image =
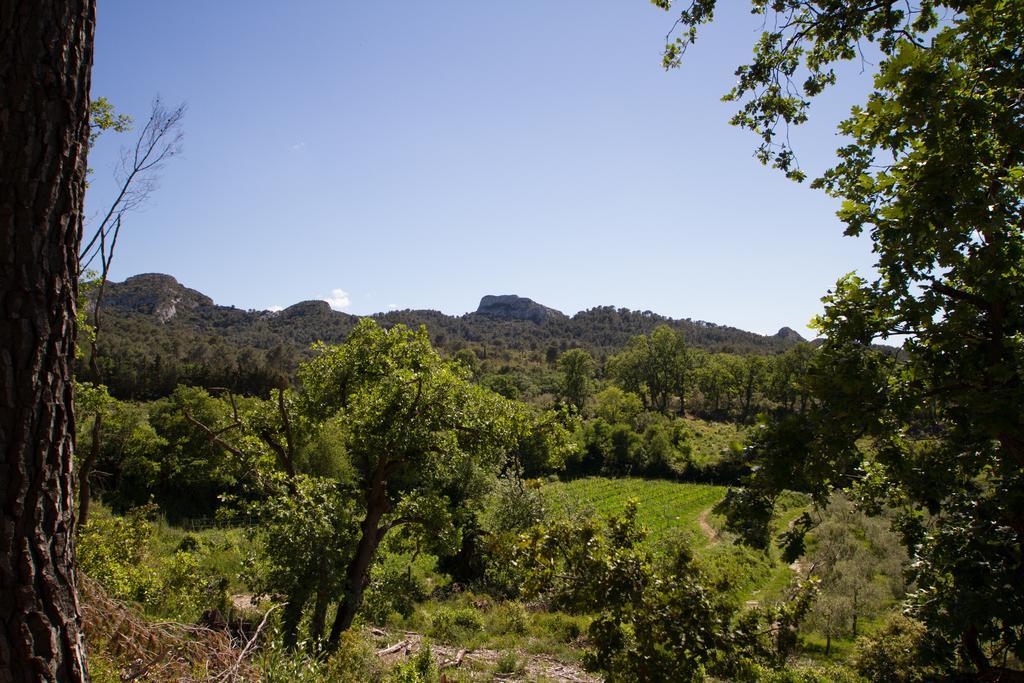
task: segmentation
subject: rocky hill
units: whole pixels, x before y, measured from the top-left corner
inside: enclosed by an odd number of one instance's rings
[[[538,323],[543,323],[550,319],[557,318],[566,318],[565,314],[537,303],[528,298],[512,295],[487,295],[482,298],[476,313],[500,319],[519,320],[527,320]]]
[[[131,277],[121,283],[108,282],[104,302],[104,329],[101,343],[102,379],[121,397],[149,398],[165,395],[179,382],[210,386],[226,386],[258,394],[288,377],[313,342],[341,343],[360,318],[331,309],[325,301],[303,301],[277,312],[249,310],[215,304],[211,298],[185,286],[169,275],[145,274]],[[468,346],[484,359],[519,354],[546,362],[570,347],[584,347],[600,360],[622,349],[631,337],[648,333],[663,323],[683,332],[690,346],[716,352],[775,354],[803,340],[795,331],[785,327],[776,335],[767,336],[702,321],[676,320],[650,312],[600,306],[569,316],[524,297],[513,295],[484,295],[477,311],[456,317],[429,310],[392,311],[371,316],[386,327],[401,323],[411,327],[426,326],[434,344],[447,354]],[[91,379],[84,364],[78,369],[82,379]]]

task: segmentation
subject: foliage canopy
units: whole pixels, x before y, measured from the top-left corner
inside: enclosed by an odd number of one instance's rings
[[[1009,654],[1024,656],[1024,609],[1019,591],[1006,592],[1021,576],[1024,525],[1024,243],[1021,224],[1024,205],[1024,131],[1021,94],[1024,83],[1024,4],[1005,0],[897,1],[753,0],[753,12],[771,15],[750,64],[738,68],[738,83],[725,98],[743,103],[733,122],[760,135],[759,157],[797,179],[804,177],[784,136],[786,126],[804,122],[812,99],[836,81],[836,64],[860,57],[863,41],[874,43],[882,56],[870,96],[839,127],[850,142],[837,151],[837,164],[812,184],[843,201],[839,214],[848,235],[870,234],[879,272],[873,280],[846,275],[825,298],[826,311],[816,322],[827,338],[810,380],[818,403],[807,415],[788,418],[765,429],[750,448],[758,469],[747,488],[728,499],[733,524],[764,543],[766,514],[780,488],[797,483],[824,501],[833,489],[855,487],[865,504],[897,506],[917,589],[911,604],[927,625],[934,656],[952,665],[954,651],[982,673]],[[665,49],[665,65],[676,66],[699,25],[713,19],[715,0],[694,0],[680,13],[678,38]],[[881,359],[869,349],[873,341],[903,334],[903,360]]]

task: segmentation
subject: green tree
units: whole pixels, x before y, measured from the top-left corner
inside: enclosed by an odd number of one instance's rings
[[[843,201],[839,214],[849,235],[871,234],[878,275],[871,281],[848,275],[825,299],[826,311],[817,323],[826,338],[811,379],[817,406],[806,418],[785,420],[757,439],[752,450],[760,465],[747,493],[730,498],[737,512],[769,504],[785,481],[798,482],[823,500],[832,489],[858,484],[868,502],[898,506],[917,588],[910,601],[942,660],[952,667],[957,653],[980,674],[990,675],[995,657],[1024,657],[1024,595],[1006,589],[1024,573],[1024,311],[1024,128],[1021,124],[1020,94],[1024,81],[1024,4],[1005,0],[930,0],[921,3],[813,0],[753,0],[754,12],[774,14],[728,98],[743,103],[733,122],[761,135],[760,157],[797,179],[802,177],[784,128],[805,121],[812,98],[836,81],[836,63],[858,58],[863,40],[873,42],[881,54],[870,96],[839,128],[849,142],[838,151],[838,163],[813,184]],[[715,0],[694,0],[680,15],[678,40],[667,47],[665,64],[677,64],[700,24],[712,20]],[[902,362],[876,358],[869,345],[897,334],[902,336]]]
[[[263,593],[280,592],[289,596],[284,618],[286,643],[292,647],[298,640],[298,627],[306,604],[313,598],[310,640],[319,640],[330,603],[339,603],[325,647],[334,650],[358,613],[381,542],[391,532],[438,556],[449,556],[462,546],[462,530],[474,520],[491,482],[536,426],[518,405],[469,381],[467,368],[457,361],[445,361],[432,349],[425,327],[414,332],[399,324],[386,331],[370,319],[362,319],[342,346],[315,345],[316,356],[299,366],[299,392],[279,390],[276,400],[248,401],[240,407],[232,396],[229,418],[208,410],[206,419],[193,412],[204,403],[194,402],[183,411],[195,434],[216,445],[247,471],[255,471],[265,500],[253,506],[265,524],[256,532],[261,552],[251,561],[253,585]]]
[[[455,517],[478,504],[506,454],[516,446],[528,420],[513,403],[468,381],[463,366],[443,361],[431,347],[425,328],[412,332],[400,324],[386,331],[367,318],[360,322],[343,346],[318,346],[318,355],[300,368],[303,414],[316,421],[338,416],[344,424],[344,446],[353,467],[360,516],[358,541],[343,572],[342,596],[327,644],[333,649],[357,613],[377,550],[385,535],[396,529],[418,538],[425,548],[451,552],[461,544]]]
[[[592,380],[595,368],[593,359],[589,352],[583,349],[570,349],[561,355],[558,360],[558,368],[561,374],[560,393],[567,401],[579,410],[583,410],[592,390]]]
[[[315,599],[309,630],[310,641],[316,645],[323,637],[327,611],[332,601],[338,599],[344,588],[342,569],[351,557],[358,530],[355,492],[338,480],[300,475],[287,482],[280,478],[271,494],[253,506],[261,522],[249,532],[257,550],[246,562],[248,582],[257,595],[281,594],[287,597],[282,618],[282,637],[286,647],[293,648],[297,643],[300,622],[310,598]]]
[[[791,412],[805,412],[809,399],[806,378],[815,352],[814,347],[806,343],[799,343],[787,352],[771,358],[766,389],[767,397],[783,410]]]
[[[587,632],[592,650],[585,656],[590,666],[603,672],[609,681],[701,681],[706,673],[726,680],[753,680],[752,665],[758,661],[771,665],[782,662],[793,643],[789,635],[806,613],[814,593],[808,586],[795,591],[792,601],[785,607],[743,612],[721,594],[711,590],[685,545],[676,549],[675,556],[659,563],[643,542],[647,532],[637,522],[637,502],[630,500],[622,514],[604,520],[559,520],[529,528],[515,548],[517,564],[528,568],[523,588],[526,596],[539,596],[570,612],[596,614]]]
[[[899,539],[889,530],[886,518],[864,516],[847,498],[838,494],[833,496],[819,523],[809,537],[807,560],[814,575],[820,579],[819,593],[809,615],[808,624],[826,635],[825,655],[829,654],[833,637],[848,635],[857,638],[861,620],[876,615],[885,602],[903,597],[902,564],[906,557],[899,545]]]
[[[645,404],[662,413],[667,413],[673,398],[678,399],[680,414],[685,415],[685,397],[691,369],[690,357],[683,334],[666,325],[658,325],[650,335],[633,337],[625,350],[608,359],[608,372],[626,390],[637,394],[644,398]]]
[[[595,395],[594,415],[599,418],[609,423],[624,423],[635,429],[639,428],[639,420],[643,412],[643,404],[641,398],[635,394],[624,390],[616,386],[610,386]]]

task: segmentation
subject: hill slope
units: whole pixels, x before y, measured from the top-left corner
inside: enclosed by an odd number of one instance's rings
[[[341,343],[360,318],[331,309],[325,301],[303,301],[278,312],[245,310],[215,304],[210,297],[186,287],[167,274],[142,274],[106,286],[101,347],[105,382],[122,397],[150,398],[168,394],[178,382],[227,387],[258,394],[290,375],[297,361],[308,354],[312,342]],[[431,310],[402,310],[370,316],[386,327],[401,323],[414,328],[425,324],[435,345],[449,353],[468,346],[484,356],[525,353],[547,362],[568,348],[583,347],[600,359],[620,350],[632,336],[648,334],[661,323],[683,331],[690,346],[716,352],[775,354],[800,341],[799,335],[785,327],[778,335],[766,336],[702,321],[676,320],[645,311],[598,307],[569,316],[520,296],[484,296],[478,311],[455,317]],[[90,380],[83,363],[80,376]]]

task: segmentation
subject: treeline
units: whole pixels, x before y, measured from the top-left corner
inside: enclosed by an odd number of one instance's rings
[[[214,304],[207,296],[181,286],[171,276],[138,275],[121,283],[108,283],[103,306],[103,333],[100,375],[94,377],[87,358],[81,361],[76,373],[81,380],[106,383],[113,395],[123,399],[149,400],[169,395],[178,384],[229,388],[238,393],[267,395],[285,379],[292,380],[299,360],[310,358],[313,342],[342,343],[355,326],[359,318],[331,310],[325,302],[307,301],[277,312],[249,311]],[[674,320],[648,312],[609,307],[593,308],[569,318],[553,317],[541,323],[497,318],[482,314],[448,316],[436,311],[394,311],[373,316],[385,329],[400,323],[412,329],[427,325],[434,346],[448,355],[469,347],[482,359],[498,360],[517,367],[536,366],[524,375],[538,375],[537,367],[553,364],[564,351],[581,347],[601,362],[622,350],[633,337],[650,334],[656,327],[665,326],[683,334],[691,347],[714,353],[774,355],[794,346],[791,335],[765,336],[700,321]],[[551,386],[530,387],[528,382],[519,392],[527,398],[546,392]]]
[[[701,428],[729,431],[732,423],[751,423],[760,414],[801,413],[810,401],[806,379],[816,351],[810,344],[799,344],[776,356],[712,353],[690,346],[683,334],[663,324],[647,335],[634,336],[621,351],[599,362],[581,347],[539,358],[528,354],[488,353],[483,346],[464,346],[450,356],[475,383],[509,399],[527,403],[536,414],[551,414],[550,423],[567,436],[568,444],[555,456],[546,437],[524,439],[517,452],[524,476],[640,475],[735,485],[746,470],[739,434],[733,434],[709,450],[710,437]],[[112,397],[105,406],[104,434],[95,465],[96,485],[119,510],[155,499],[172,518],[208,516],[216,509],[220,495],[236,495],[243,477],[184,413],[204,416],[203,424],[229,425],[229,405],[211,395],[242,397],[236,403],[265,399],[294,384],[299,356],[289,346],[277,345],[268,350],[231,347],[220,337],[212,335],[194,340],[185,363],[167,362],[159,347],[149,346],[150,358],[142,362],[135,357],[145,352],[123,345],[128,336],[116,336],[104,344],[99,368]],[[91,452],[91,412],[83,412],[81,451]],[[116,400],[126,384],[132,388],[128,395],[148,400]],[[90,382],[90,373],[83,370],[80,381]]]
[[[695,423],[685,418],[695,416],[718,422],[748,423],[761,413],[799,413],[806,410],[811,398],[806,380],[816,351],[809,344],[799,344],[782,354],[770,356],[711,353],[689,347],[683,334],[667,326],[659,326],[649,335],[633,337],[623,351],[608,358],[602,367],[583,349],[572,349],[558,358],[558,401],[571,408],[583,419],[575,432],[579,448],[565,464],[565,473],[571,476],[596,474],[668,477],[733,484],[745,470],[741,449],[735,444],[710,458],[696,456],[694,446],[703,436],[695,433]]]

